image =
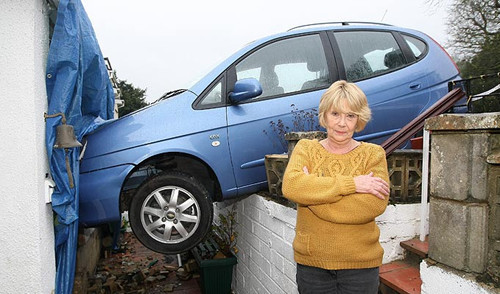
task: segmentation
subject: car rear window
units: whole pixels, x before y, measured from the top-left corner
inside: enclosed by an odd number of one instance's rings
[[[346,73],[347,80],[351,81],[355,81],[367,78],[391,71],[404,66],[407,64],[406,58],[398,45],[394,37],[390,32],[372,31],[346,31],[344,32],[336,32],[335,35],[340,51]]]
[[[407,35],[403,35],[403,37],[417,60],[423,57],[424,56],[427,49],[427,47],[426,43],[421,40],[411,36]]]

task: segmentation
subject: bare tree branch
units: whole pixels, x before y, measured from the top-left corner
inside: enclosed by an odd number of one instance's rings
[[[468,0],[453,0],[449,8],[450,13],[447,20],[447,30],[450,36],[449,45],[452,49],[454,55],[464,59],[470,58],[476,54],[482,49],[483,45],[500,32],[500,21],[499,17],[500,11],[500,0],[478,0],[474,1]],[[428,0],[435,5],[441,1],[435,0]]]

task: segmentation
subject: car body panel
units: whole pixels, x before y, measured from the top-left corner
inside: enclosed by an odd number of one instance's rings
[[[109,222],[118,221],[122,218],[119,207],[118,195],[120,194],[122,185],[127,176],[134,167],[133,165],[125,164],[95,171],[90,173],[84,173],[80,174],[80,184],[79,219],[79,223],[84,226],[91,226]]]
[[[386,130],[398,130],[418,115],[423,108],[428,103],[429,95],[427,90],[428,86],[428,82],[425,76],[421,77],[415,76],[413,80],[408,80],[403,78],[398,73],[395,72],[358,82],[358,86],[365,92],[372,112],[372,119],[363,131],[355,135],[360,136],[371,134],[372,138],[369,141],[380,144],[392,134],[386,134]],[[384,88],[379,87],[381,79],[390,79],[391,83]],[[415,90],[411,90],[411,85],[419,84],[421,89]],[[401,70],[407,70],[412,71],[411,66]]]

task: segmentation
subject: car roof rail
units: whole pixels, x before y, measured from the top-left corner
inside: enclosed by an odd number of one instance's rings
[[[292,28],[286,31],[291,31],[296,29],[301,28],[313,26],[327,25],[334,24],[341,24],[342,26],[354,24],[364,24],[377,25],[392,26],[392,25],[384,23],[374,22],[353,21],[352,21],[340,21],[336,22],[325,22],[308,24],[297,26]]]

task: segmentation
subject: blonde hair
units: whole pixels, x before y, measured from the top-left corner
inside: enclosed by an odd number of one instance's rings
[[[325,120],[325,114],[330,111],[337,111],[343,113],[351,112],[357,115],[358,119],[355,130],[357,132],[362,131],[365,127],[367,123],[371,118],[371,111],[368,105],[367,99],[365,94],[358,86],[353,83],[350,83],[344,80],[339,80],[332,84],[321,97],[318,116],[319,122],[322,127],[326,127]],[[347,107],[351,109],[346,109]]]

